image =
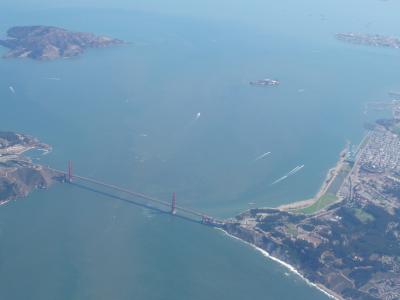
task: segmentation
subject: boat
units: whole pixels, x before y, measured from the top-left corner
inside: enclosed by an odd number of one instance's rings
[[[277,86],[281,83],[278,80],[266,78],[267,79],[263,79],[254,81],[250,81],[250,85],[259,86]]]

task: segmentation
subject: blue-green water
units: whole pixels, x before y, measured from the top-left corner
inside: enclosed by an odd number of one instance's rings
[[[26,60],[0,60],[0,79],[1,129],[29,133],[52,145],[54,149],[42,162],[63,169],[68,159],[73,159],[76,172],[166,199],[176,190],[179,204],[202,210],[219,217],[229,217],[252,206],[273,206],[310,197],[317,191],[327,171],[335,162],[347,139],[358,142],[363,134],[363,123],[375,116],[363,114],[364,102],[385,99],[387,91],[399,89],[400,51],[340,44],[331,36],[338,31],[374,32],[400,35],[395,11],[400,5],[392,2],[356,1],[344,11],[347,1],[330,1],[321,5],[317,1],[247,2],[243,1],[195,4],[151,1],[118,2],[70,1],[6,1],[0,7],[0,33],[12,25],[27,24],[59,25],[70,29],[107,34],[132,42],[126,46],[90,51],[80,58],[51,62],[38,62]],[[147,210],[75,187],[58,185],[47,191],[37,191],[28,197],[0,208],[0,299],[240,299],[249,298],[278,299],[325,299],[325,296],[279,265],[266,259],[253,249],[214,230],[165,215],[155,214]],[[248,81],[266,77],[276,77],[283,83],[277,88],[266,89],[249,87]],[[295,175],[273,186],[272,182],[302,163],[306,167]],[[256,157],[267,151],[273,152],[267,158],[254,162]],[[16,92],[12,95],[8,86],[13,86]],[[198,111],[202,116],[195,121]]]

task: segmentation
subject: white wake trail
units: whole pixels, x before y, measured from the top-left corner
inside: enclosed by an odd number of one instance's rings
[[[260,160],[264,158],[270,154],[271,154],[271,152],[268,152],[264,153],[256,158],[254,161],[256,161]]]
[[[286,179],[291,176],[292,176],[298,172],[303,168],[304,168],[304,165],[299,165],[297,166],[282,177],[274,181],[271,185],[274,185]]]
[[[286,175],[282,177],[273,182],[271,185],[274,185],[286,179],[287,178],[289,177]]]
[[[297,166],[287,174],[285,174],[289,176],[293,175],[299,171],[305,166],[303,165],[299,165]]]
[[[297,166],[288,173],[287,175],[291,175],[296,173],[301,167],[299,164],[298,166]]]
[[[302,166],[298,166],[296,170],[291,173],[290,175],[293,175],[300,171],[303,167],[304,169],[304,165],[300,165]]]

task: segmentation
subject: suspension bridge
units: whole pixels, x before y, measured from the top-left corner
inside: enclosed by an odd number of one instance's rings
[[[218,227],[225,225],[225,221],[212,217],[202,212],[189,208],[177,205],[177,199],[175,191],[173,193],[170,201],[161,200],[146,194],[128,189],[92,178],[79,175],[74,173],[73,170],[72,161],[68,161],[67,171],[60,170],[48,167],[48,169],[57,173],[63,177],[63,181],[67,183],[79,182],[94,185],[100,187],[116,192],[122,193],[140,199],[145,200],[146,204],[154,205],[157,210],[161,207],[164,212],[168,212],[172,215],[182,215],[190,218],[203,224]]]

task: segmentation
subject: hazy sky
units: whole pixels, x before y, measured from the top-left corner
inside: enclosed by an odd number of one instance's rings
[[[400,10],[400,1],[394,0],[383,1],[378,0],[288,0],[169,0],[0,0],[0,17],[11,9],[31,11],[35,9],[41,10],[46,9],[76,7],[99,9],[118,9],[142,11],[165,14],[182,15],[189,17],[194,17],[233,21],[246,23],[252,26],[256,26],[273,30],[277,27],[293,25],[293,31],[300,30],[309,31],[318,30],[323,26],[325,31],[353,31],[400,35],[400,20],[397,15]]]
[[[336,14],[338,11],[343,17],[350,16],[357,18],[364,16],[375,18],[385,16],[390,19],[398,16],[399,1],[393,0],[384,1],[380,0],[327,0],[323,1],[313,0],[281,0],[277,1],[271,0],[166,0],[58,0],[1,0],[0,7],[30,7],[34,6],[43,8],[70,7],[117,8],[155,11],[169,13],[203,15],[223,17],[234,17],[241,16],[247,18],[262,18],[263,15],[268,16],[271,11],[282,12],[287,11],[296,12],[297,8],[304,7],[312,13]]]

